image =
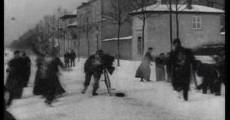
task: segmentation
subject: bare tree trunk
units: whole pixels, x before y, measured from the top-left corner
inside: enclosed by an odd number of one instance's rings
[[[87,16],[87,20],[86,23],[87,21],[86,30],[86,35],[88,48],[88,57],[90,54],[90,42],[88,36],[88,18]]]
[[[117,40],[117,53],[118,51],[117,58],[117,65],[120,66],[120,27],[121,25],[119,21],[118,25],[118,29]]]
[[[80,61],[80,37],[78,37],[78,61]],[[80,34],[79,33],[79,35],[80,35]]]
[[[178,13],[178,2],[179,4],[178,0],[176,0],[176,29],[177,27],[176,31],[177,29],[176,34],[178,39],[179,37],[179,21],[178,16],[179,18]]]
[[[172,0],[169,0],[170,11],[169,15],[171,16],[169,16],[170,20],[169,18],[170,22],[169,20],[170,26],[170,47],[172,52]]]
[[[145,25],[146,21],[144,20],[146,20],[146,16],[144,12],[145,12],[145,7],[144,9],[145,5],[144,7],[145,3],[144,0],[142,0],[142,9],[141,7],[142,11],[142,15],[143,19],[142,17],[143,22],[142,27],[142,40],[141,45],[142,43],[141,48],[142,46],[141,53],[142,57],[144,55],[145,43]]]
[[[117,41],[117,66],[120,66],[120,32],[121,22],[120,17],[121,19],[120,5],[120,0],[117,1],[118,9],[118,18],[119,16],[118,21],[118,28]]]

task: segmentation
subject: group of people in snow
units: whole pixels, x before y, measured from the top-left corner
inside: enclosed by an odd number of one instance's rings
[[[220,95],[221,89],[221,83],[225,81],[224,68],[224,62],[219,62],[218,67],[210,64],[206,64],[196,60],[191,50],[183,47],[181,44],[180,39],[175,39],[173,42],[173,49],[170,53],[166,55],[162,54],[158,57],[154,57],[152,54],[154,50],[153,48],[148,48],[148,50],[144,56],[141,63],[136,72],[135,77],[140,78],[141,82],[147,81],[151,81],[150,77],[151,73],[151,62],[155,61],[157,70],[156,71],[157,79],[160,80],[166,79],[162,76],[168,75],[168,79],[172,84],[173,89],[179,93],[182,93],[184,100],[187,101],[188,99],[189,88],[191,80],[195,73],[199,76],[203,77],[203,80],[201,84],[196,86],[198,90],[202,90],[205,95],[208,89],[209,90],[216,95]],[[63,95],[65,91],[61,84],[59,80],[59,73],[60,75],[59,67],[65,70],[67,67],[75,65],[75,61],[76,55],[72,49],[72,54],[69,54],[69,57],[71,64],[67,63],[66,60],[67,55],[65,54],[64,58],[65,66],[61,61],[56,52],[50,54],[44,53],[39,53],[37,57],[36,64],[37,68],[34,85],[33,92],[34,95],[40,95],[44,97],[47,105],[51,105],[58,97]],[[9,100],[7,101],[7,105],[10,105],[13,99],[21,98],[22,94],[23,88],[27,86],[29,80],[31,63],[29,58],[26,54],[19,51],[14,51],[14,58],[10,60],[8,64],[9,68],[7,69],[8,75],[5,87],[8,92],[9,90]],[[92,94],[93,96],[98,95],[97,91],[99,87],[99,82],[104,69],[106,69],[111,75],[115,69],[113,66],[114,57],[104,53],[102,50],[97,50],[95,54],[91,55],[86,61],[84,65],[85,79],[84,83],[84,87],[81,92],[83,94],[85,93],[90,83],[92,75],[94,78],[94,82]]]
[[[60,73],[59,68],[65,70],[70,66],[65,66],[62,62],[58,56],[56,52],[48,53],[40,52],[36,51],[37,56],[36,63],[37,68],[33,89],[33,94],[36,95],[41,95],[44,99],[45,97],[45,103],[50,106],[52,106],[53,101],[57,100],[58,97],[63,95],[66,92],[62,86],[60,82],[59,77]],[[9,100],[7,100],[7,105],[11,104],[13,99],[18,99],[22,97],[23,88],[27,86],[29,80],[31,63],[29,57],[25,57],[24,53],[22,58],[20,55],[20,51],[15,51],[14,54],[14,58],[10,60],[8,64],[9,68],[7,69],[8,73],[8,76],[6,82],[6,90],[9,91]],[[92,94],[93,96],[97,95],[97,90],[99,86],[99,81],[100,77],[103,72],[104,69],[108,69],[106,70],[111,74],[112,74],[115,68],[113,66],[114,57],[104,53],[102,50],[98,50],[95,54],[91,55],[86,61],[84,67],[85,77],[84,88],[81,93],[85,93],[87,89],[90,82],[92,75],[94,78],[94,85]],[[74,65],[73,62],[72,65]],[[74,62],[76,61],[71,61]]]
[[[67,51],[64,55],[64,62],[66,67],[74,67],[75,65],[76,54],[73,49],[71,51]]]
[[[41,95],[46,99],[45,101],[49,106],[54,101],[57,96],[61,95],[66,92],[65,91],[61,85],[60,83],[58,73],[59,75],[59,67],[65,68],[63,67],[65,67],[59,58],[56,53],[51,54],[47,54],[39,53],[36,62],[37,68],[34,85],[33,92],[34,95]],[[9,92],[9,100],[5,101],[8,106],[12,103],[13,99],[18,99],[22,97],[23,87],[27,87],[30,76],[31,70],[31,62],[29,57],[24,53],[20,54],[22,53],[18,50],[14,52],[14,56],[9,62],[7,71],[8,73],[5,85],[6,90]]]
[[[147,81],[151,81],[150,78],[151,69],[150,66],[152,61],[155,61],[156,65],[156,74],[157,80],[164,80],[166,75],[164,74],[167,74],[167,80],[171,82],[174,90],[181,94],[182,92],[184,100],[187,101],[188,99],[188,92],[190,88],[189,88],[191,81],[191,79],[196,80],[193,82],[197,83],[195,76],[195,74],[203,78],[201,83],[200,85],[196,85],[196,89],[201,90],[202,90],[205,95],[209,89],[212,94],[219,95],[221,94],[221,83],[225,81],[224,68],[224,58],[221,59],[223,60],[217,60],[217,64],[215,65],[211,64],[203,63],[200,61],[195,59],[194,55],[190,49],[184,48],[181,44],[181,42],[178,38],[173,40],[173,49],[167,56],[163,54],[161,54],[157,57],[153,57],[152,53],[154,49],[150,47],[143,58],[141,63],[136,72],[136,77],[139,78],[142,83],[145,79]]]

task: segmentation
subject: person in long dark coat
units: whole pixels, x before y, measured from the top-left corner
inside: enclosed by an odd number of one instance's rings
[[[136,72],[136,73],[135,77],[137,78],[141,78],[140,82],[141,81],[142,83],[144,78],[146,81],[151,81],[150,78],[151,69],[150,68],[151,61],[155,60],[154,59],[151,54],[152,54],[153,50],[154,49],[150,47],[146,53],[143,59],[142,60],[142,61]]]
[[[64,54],[64,58],[65,66],[68,67],[70,66],[69,61],[70,63],[70,57],[69,52],[67,52]]]
[[[26,87],[27,87],[29,81],[31,70],[31,61],[29,57],[27,56],[25,52],[23,52],[22,55],[22,60],[23,64],[22,62],[22,68],[20,69],[24,72],[21,73],[23,73],[22,77],[23,75],[23,83],[24,81],[23,86]]]
[[[183,97],[186,102],[188,99],[188,94],[190,82],[191,76],[192,64],[194,67],[195,62],[195,58],[191,51],[192,50],[187,49],[183,47],[182,46],[179,38],[178,38],[174,40],[173,43],[174,50],[170,53],[170,61],[169,59],[170,68],[172,71],[172,85],[175,91],[179,92],[183,91]]]
[[[64,67],[64,66],[59,57],[58,58],[54,52],[54,55],[51,56],[51,60],[48,64],[48,68],[46,72],[47,77],[47,81],[45,82],[45,86],[47,91],[45,96],[46,100],[45,103],[48,103],[46,104],[51,105],[51,103],[55,100],[58,95],[61,95],[66,92],[65,91],[63,87],[62,87],[60,82],[59,79],[59,67],[65,68]]]
[[[20,56],[20,52],[19,51],[15,51],[14,53],[14,57],[13,59],[9,61],[8,66],[8,70],[7,68],[8,75],[7,80],[5,85],[6,87],[9,91],[10,95],[9,102],[6,104],[12,104],[10,103],[14,100],[12,99],[17,99],[21,98],[23,90],[23,85],[22,72],[21,67],[22,69],[22,60]]]
[[[43,95],[43,96],[45,95],[47,91],[45,87],[45,83],[47,80],[46,74],[47,66],[48,63],[45,62],[45,54],[39,54],[36,60],[37,71],[36,72],[35,81],[33,90],[33,94],[36,95]]]
[[[70,56],[70,64],[71,66],[75,66],[76,53],[72,50],[71,49]]]
[[[207,90],[209,89],[210,91],[216,95],[220,95],[221,82],[220,81],[218,78],[218,72],[215,65],[212,64],[202,63],[199,61],[197,61],[196,64],[196,69],[197,75],[202,77],[203,78],[202,82],[197,88],[198,90],[202,89],[203,93],[206,94],[207,94]]]
[[[159,55],[160,56],[156,58],[156,75],[157,81],[164,81],[165,79],[165,65],[166,65],[165,61],[165,57],[163,53]]]

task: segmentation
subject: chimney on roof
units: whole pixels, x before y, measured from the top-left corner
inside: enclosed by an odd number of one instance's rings
[[[187,7],[188,9],[192,9],[192,0],[187,0]]]

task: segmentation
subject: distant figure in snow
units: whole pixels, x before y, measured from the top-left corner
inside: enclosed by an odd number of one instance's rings
[[[22,63],[23,61],[22,66],[23,68],[20,69],[24,72],[21,73],[23,73],[22,77],[23,75],[23,83],[24,81],[23,86],[26,87],[27,87],[29,81],[31,70],[31,61],[29,57],[27,56],[25,52],[22,52]]]
[[[154,61],[154,58],[152,56],[153,49],[151,46],[146,53],[143,59],[142,60],[142,61],[136,72],[136,73],[135,77],[137,78],[141,78],[140,82],[141,80],[141,82],[145,81],[142,79],[145,79],[147,81],[151,81],[150,78],[151,68],[150,70],[151,61]]]
[[[71,66],[75,66],[76,53],[75,53],[73,49],[72,49],[70,53],[70,64]]]
[[[173,45],[173,50],[170,54],[169,62],[170,66],[170,70],[173,70],[170,72],[172,75],[172,85],[175,91],[176,90],[179,94],[182,90],[183,94],[183,97],[186,102],[188,99],[188,94],[190,82],[191,76],[192,71],[191,71],[195,63],[195,58],[191,51],[192,50],[187,49],[183,47],[182,46],[179,38],[175,39],[174,38]]]
[[[67,51],[64,55],[64,59],[65,65],[66,67],[70,67],[70,53],[68,52]]]

